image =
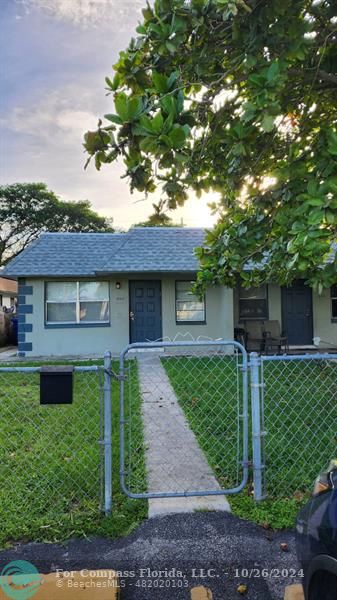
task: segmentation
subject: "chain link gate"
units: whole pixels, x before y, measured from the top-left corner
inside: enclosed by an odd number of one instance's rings
[[[127,347],[120,357],[120,478],[122,490],[131,498],[164,498],[169,497],[227,495],[242,491],[246,485],[251,467],[254,500],[289,498],[304,498],[310,491],[317,475],[337,453],[335,418],[335,406],[337,395],[337,354],[322,354],[261,356],[254,352],[247,356],[245,349],[239,343],[232,341],[208,341],[204,342],[164,342],[133,344]]]
[[[131,498],[159,498],[226,495],[237,493],[246,486],[248,479],[248,363],[246,351],[237,341],[199,341],[195,342],[156,342],[130,344],[120,356],[120,481],[122,490]]]

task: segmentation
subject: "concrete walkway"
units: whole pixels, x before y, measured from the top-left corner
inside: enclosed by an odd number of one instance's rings
[[[10,359],[17,358],[17,347],[13,346],[7,346],[0,349],[0,361],[6,361]]]
[[[143,419],[146,453],[146,463],[148,482],[148,492],[179,492],[217,490],[221,489],[193,433],[190,428],[158,355],[141,353],[137,355],[140,386],[142,398],[142,415]],[[172,513],[185,512],[192,512],[198,510],[214,510],[231,511],[225,495],[213,496],[155,499],[149,500],[149,517]]]

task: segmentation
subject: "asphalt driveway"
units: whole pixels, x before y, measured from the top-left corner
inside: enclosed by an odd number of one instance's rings
[[[120,578],[122,587],[121,600],[186,600],[190,598],[190,588],[201,585],[211,589],[214,600],[233,600],[242,597],[252,600],[282,600],[285,585],[301,581],[295,553],[294,531],[287,531],[274,533],[256,525],[239,519],[228,513],[199,512],[192,514],[182,514],[153,518],[144,523],[128,537],[115,541],[106,539],[72,540],[65,546],[49,544],[32,544],[18,545],[11,549],[0,553],[0,571],[10,561],[22,559],[30,561],[43,573],[62,569],[66,571],[86,569],[113,569],[123,572]],[[244,596],[240,596],[237,589],[240,584],[248,586]],[[287,544],[288,551],[282,550],[280,544]]]

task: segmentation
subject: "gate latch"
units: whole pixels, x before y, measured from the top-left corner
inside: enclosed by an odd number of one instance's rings
[[[125,375],[121,375],[115,372],[111,369],[104,369],[104,373],[108,375],[117,381],[125,381],[127,380],[127,376]]]

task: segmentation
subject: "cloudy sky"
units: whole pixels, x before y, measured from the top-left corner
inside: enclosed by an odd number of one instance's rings
[[[85,160],[82,144],[83,133],[88,129],[96,127],[98,117],[112,110],[112,98],[106,97],[104,77],[112,73],[112,65],[117,61],[119,51],[126,48],[140,17],[144,0],[0,0],[0,184],[21,181],[43,181],[62,198],[68,200],[89,199],[98,212],[113,217],[115,225],[124,228],[144,219],[151,213],[151,199],[145,200],[142,195],[130,195],[126,181],[120,179],[123,169],[122,165],[108,165],[98,173],[92,165],[85,172],[83,168]],[[210,225],[212,220],[206,203],[213,198],[198,200],[191,197],[185,208],[175,212],[174,219],[190,226]]]

